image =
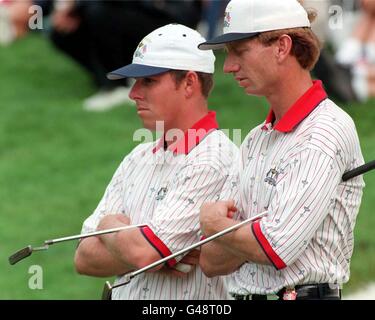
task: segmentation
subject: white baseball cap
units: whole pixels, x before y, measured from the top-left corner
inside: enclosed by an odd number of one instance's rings
[[[131,78],[146,77],[160,74],[172,70],[181,70],[203,72],[213,74],[214,70],[215,57],[212,51],[202,51],[198,49],[198,45],[206,40],[196,31],[183,25],[177,24],[169,24],[155,30],[145,37],[139,44],[134,53],[132,63],[114,71],[108,73],[107,77],[112,80],[127,78]]]
[[[223,33],[224,34],[200,44],[199,47],[202,50],[219,49],[224,47],[226,43],[253,37],[258,35],[263,32],[284,29],[302,27],[310,27],[311,25],[306,11],[297,0],[233,0],[228,3],[225,13]]]

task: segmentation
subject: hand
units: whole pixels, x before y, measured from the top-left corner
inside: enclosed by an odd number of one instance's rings
[[[226,201],[219,201],[215,203],[206,203],[202,205],[200,212],[200,222],[201,230],[204,236],[209,236],[220,231],[217,229],[222,220],[228,218],[232,219],[234,214],[237,210],[233,200]]]
[[[192,251],[191,251],[181,259],[181,261],[176,264],[173,268],[167,267],[165,267],[159,271],[169,276],[184,277],[193,270],[194,270],[195,266],[199,264],[200,250],[193,249]]]
[[[194,249],[191,251],[181,259],[180,263],[182,263],[194,266],[199,264],[200,252],[200,250]]]

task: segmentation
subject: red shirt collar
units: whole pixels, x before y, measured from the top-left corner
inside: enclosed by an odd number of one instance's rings
[[[216,118],[216,112],[210,110],[207,115],[202,118],[197,122],[189,129],[184,133],[184,137],[169,146],[167,149],[175,154],[184,154],[186,155],[195,147],[211,132],[219,128]],[[159,141],[152,151],[153,153],[157,152],[160,148],[164,147],[165,141],[165,135]]]
[[[313,86],[306,91],[288,110],[280,120],[274,127],[275,130],[286,133],[290,132],[310,114],[321,102],[327,98],[327,94],[324,89],[321,80],[316,80],[318,81],[313,81]],[[275,120],[275,116],[273,110],[271,109],[266,119],[265,125],[261,128],[264,130],[268,129],[268,124],[272,124]]]

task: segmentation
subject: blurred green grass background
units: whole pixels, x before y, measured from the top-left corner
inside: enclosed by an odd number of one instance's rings
[[[8,264],[9,255],[28,244],[39,246],[45,240],[79,233],[83,221],[94,210],[115,170],[122,159],[137,143],[132,140],[134,131],[141,127],[134,108],[126,105],[105,113],[88,113],[82,110],[82,99],[94,93],[89,79],[79,67],[52,48],[47,40],[35,33],[16,43],[11,48],[0,48],[0,259],[0,299],[99,299],[105,279],[96,279],[78,275],[74,272],[73,259],[76,244],[71,242],[54,245],[46,252],[37,252],[27,259],[14,266]],[[217,111],[221,128],[242,129],[242,140],[249,130],[264,120],[268,110],[264,100],[245,96],[230,76],[222,74],[223,55],[219,54],[217,63],[216,84],[209,106]],[[355,248],[351,268],[351,280],[344,288],[344,295],[369,282],[375,281],[375,211],[375,172],[364,177],[367,184],[355,231]],[[356,122],[365,159],[369,161],[375,159],[375,99],[367,103],[343,106]],[[40,265],[43,269],[43,290],[31,290],[28,285],[30,277],[29,268],[34,265]]]

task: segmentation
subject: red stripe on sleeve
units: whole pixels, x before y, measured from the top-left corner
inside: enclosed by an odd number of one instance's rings
[[[172,254],[172,253],[169,249],[154,233],[148,226],[140,228],[142,233],[148,241],[159,253],[163,258],[168,256]],[[168,259],[167,263],[169,267],[172,267],[177,264],[177,261],[173,258],[169,260]]]
[[[258,220],[252,224],[252,230],[255,237],[265,253],[270,260],[272,262],[276,269],[280,270],[286,267],[286,265],[283,261],[276,253],[268,241],[263,234],[260,227],[260,221]]]

